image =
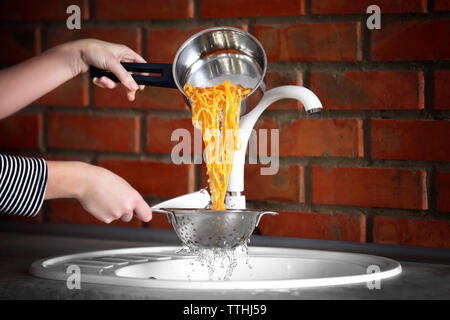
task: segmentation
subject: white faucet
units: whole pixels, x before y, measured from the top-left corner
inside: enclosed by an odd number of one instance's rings
[[[252,130],[258,119],[266,108],[278,100],[283,99],[295,99],[301,102],[307,113],[311,114],[316,113],[321,111],[323,107],[317,96],[310,90],[300,86],[288,85],[271,89],[266,92],[258,104],[248,113],[240,118],[239,136],[241,141],[241,148],[235,151],[232,170],[230,174],[228,187],[225,202],[227,209],[246,209],[246,203],[245,197],[242,193],[244,190],[244,174],[245,156],[249,138]],[[152,207],[155,209],[164,208],[204,208],[208,206],[210,202],[210,194],[204,189],[198,191],[165,201]]]
[[[239,134],[241,141],[241,148],[235,151],[234,155],[233,168],[229,178],[228,191],[225,202],[228,209],[246,209],[245,196],[241,194],[244,190],[244,174],[245,156],[249,138],[255,124],[265,109],[278,100],[287,98],[299,100],[303,105],[307,113],[316,113],[321,111],[323,107],[317,96],[310,90],[300,86],[288,85],[271,89],[266,92],[261,100],[253,110],[240,118],[240,125]]]

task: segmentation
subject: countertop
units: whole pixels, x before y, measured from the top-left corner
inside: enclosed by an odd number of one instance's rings
[[[140,288],[82,283],[81,290],[68,290],[64,281],[49,280],[33,277],[28,270],[32,262],[43,258],[89,251],[122,248],[180,244],[173,231],[167,230],[140,229],[119,227],[34,224],[4,222],[0,224],[0,299],[414,299],[450,299],[450,249],[442,249],[370,244],[336,241],[252,236],[250,245],[341,251],[379,255],[395,259],[402,264],[403,271],[401,275],[381,282],[381,289],[369,290],[364,284],[331,287],[304,289],[288,292],[267,291],[261,292],[239,291],[229,292],[211,291],[197,292]]]

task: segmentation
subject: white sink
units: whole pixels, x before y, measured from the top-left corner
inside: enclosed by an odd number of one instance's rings
[[[233,290],[237,289],[248,290],[293,289],[299,288],[354,284],[390,278],[400,274],[402,270],[399,263],[391,259],[369,255],[326,251],[293,249],[266,247],[250,247],[248,260],[244,257],[238,257],[236,266],[229,280],[209,280],[208,269],[190,255],[176,253],[179,247],[149,247],[147,248],[135,248],[90,252],[41,260],[32,264],[30,270],[33,275],[49,279],[66,280],[70,274],[65,273],[69,265],[79,265],[81,272],[81,282],[141,287],[192,290]]]

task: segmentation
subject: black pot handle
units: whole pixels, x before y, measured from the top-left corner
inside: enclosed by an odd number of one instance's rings
[[[145,73],[156,74],[158,75],[150,75],[132,74],[133,79],[135,80],[138,85],[145,85],[161,87],[173,88],[177,88],[173,78],[172,69],[172,64],[143,63],[120,62],[127,71]],[[96,77],[99,78],[103,76],[107,77],[115,82],[120,82],[119,80],[112,72],[103,70],[96,67],[90,66],[89,74],[92,79]]]

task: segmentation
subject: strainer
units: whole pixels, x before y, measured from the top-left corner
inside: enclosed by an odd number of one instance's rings
[[[153,209],[154,212],[166,213],[176,233],[184,245],[193,248],[226,248],[231,249],[241,245],[246,244],[262,216],[266,214],[279,215],[275,212],[250,209],[220,210],[203,209],[171,208],[163,208],[159,209]]]

